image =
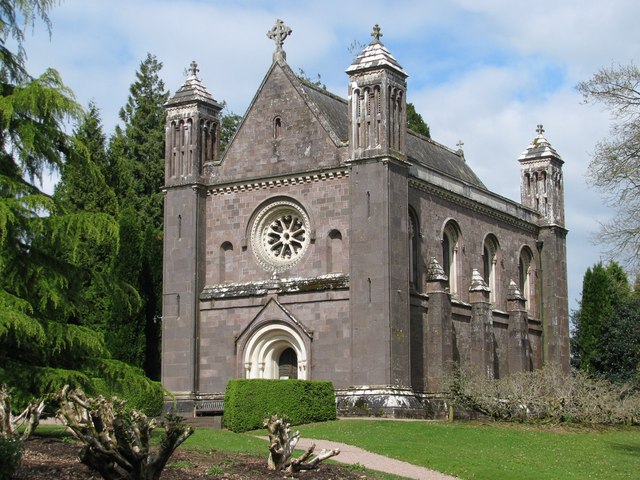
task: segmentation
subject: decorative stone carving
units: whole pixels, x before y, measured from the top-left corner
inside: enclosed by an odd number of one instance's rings
[[[489,292],[490,290],[485,281],[477,269],[473,269],[471,284],[469,291],[471,292],[482,291]]]
[[[439,262],[433,257],[430,262],[427,271],[427,282],[447,282],[448,278]]]
[[[292,34],[292,29],[284,24],[283,20],[277,19],[275,24],[273,28],[267,33],[267,37],[275,42],[276,46],[276,50],[274,53],[274,61],[278,59],[286,60],[286,54],[282,47],[283,44],[286,37]]]
[[[303,256],[310,242],[311,236],[310,221],[305,211],[295,203],[288,201],[279,201],[269,205],[261,210],[255,219],[252,231],[252,247],[258,261],[265,270],[276,273],[288,270],[296,264]]]

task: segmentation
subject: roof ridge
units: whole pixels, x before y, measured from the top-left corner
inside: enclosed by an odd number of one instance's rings
[[[332,92],[326,88],[320,86],[311,81],[296,75],[301,82],[306,86],[310,87],[318,92],[326,95],[347,105],[348,105],[348,100]]]
[[[412,135],[418,138],[418,139],[426,141],[434,145],[460,157],[460,155],[457,150],[453,150],[452,148],[445,145],[437,141],[430,137],[428,137],[412,130],[411,128],[407,126],[407,133]]]

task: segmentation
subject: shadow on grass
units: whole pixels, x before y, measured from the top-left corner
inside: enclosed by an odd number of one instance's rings
[[[611,449],[637,457],[640,456],[640,445],[636,444],[629,444],[614,442],[609,442],[608,444]]]

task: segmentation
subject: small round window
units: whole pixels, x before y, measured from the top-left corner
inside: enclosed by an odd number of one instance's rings
[[[310,226],[308,217],[302,208],[293,202],[279,201],[269,205],[261,210],[255,219],[252,230],[252,248],[260,264],[268,270],[276,272],[284,271],[292,267],[304,254],[310,242]]]

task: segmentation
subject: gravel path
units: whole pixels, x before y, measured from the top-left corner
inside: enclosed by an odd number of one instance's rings
[[[308,438],[300,438],[295,448],[305,450],[315,443],[317,453],[323,449],[329,450],[337,448],[340,450],[340,454],[330,459],[334,461],[346,464],[359,464],[369,469],[391,474],[399,475],[408,478],[418,480],[458,480],[457,477],[450,476],[427,468],[414,465],[409,463],[373,453],[367,451],[358,447],[333,441],[312,439]],[[266,440],[268,437],[258,437]]]

